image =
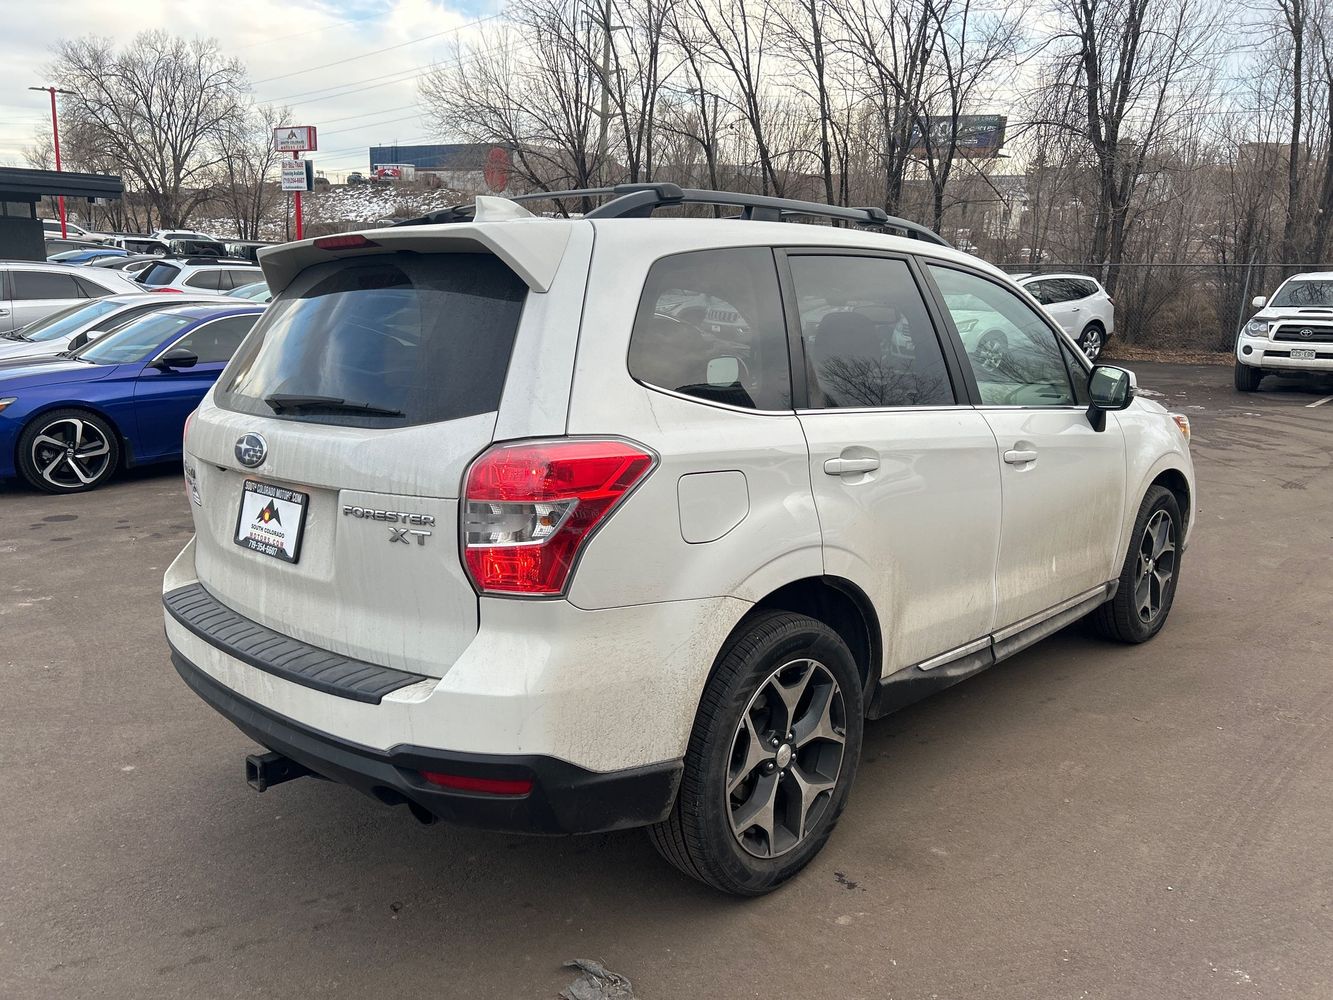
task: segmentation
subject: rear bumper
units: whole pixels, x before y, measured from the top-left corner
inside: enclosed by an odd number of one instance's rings
[[[349,742],[291,720],[235,693],[198,668],[173,647],[171,661],[183,680],[202,699],[254,741],[301,764],[318,775],[350,786],[388,805],[409,804],[440,820],[492,830],[523,833],[566,834],[600,832],[646,825],[665,819],[674,801],[683,765],[678,760],[618,771],[597,773],[549,756],[471,754],[405,745],[379,750]],[[431,784],[419,775],[422,770],[479,778],[532,780],[532,790],[525,795],[492,795],[447,790]]]

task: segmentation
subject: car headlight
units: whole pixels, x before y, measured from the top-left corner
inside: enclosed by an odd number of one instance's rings
[[[4,398],[0,398],[0,412],[3,412],[8,407],[17,401],[17,397],[6,397]]]
[[[1266,338],[1269,333],[1269,325],[1267,321],[1255,319],[1248,322],[1245,328],[1245,332],[1248,336]]]

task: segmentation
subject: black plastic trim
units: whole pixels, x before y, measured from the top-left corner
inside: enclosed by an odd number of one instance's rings
[[[164,607],[175,620],[197,636],[230,656],[286,680],[326,693],[370,704],[379,704],[385,694],[427,678],[423,675],[372,664],[331,652],[283,635],[243,616],[224,605],[197,583],[170,592],[163,597]]]
[[[594,772],[551,756],[474,754],[401,744],[384,751],[341,739],[285,717],[234,692],[198,668],[173,647],[170,660],[182,679],[197,695],[257,743],[318,775],[347,785],[386,804],[409,804],[416,813],[462,825],[516,833],[563,834],[602,832],[643,826],[664,820],[675,800],[684,764],[679,760],[608,772]],[[525,795],[493,795],[450,790],[424,781],[421,770],[497,779],[531,779],[534,787]]]

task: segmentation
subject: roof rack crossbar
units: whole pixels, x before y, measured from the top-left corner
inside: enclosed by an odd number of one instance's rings
[[[762,195],[682,188],[673,183],[655,182],[617,185],[608,187],[536,192],[509,197],[516,202],[603,198],[612,198],[584,214],[587,219],[641,218],[650,217],[657,209],[692,204],[741,208],[740,219],[755,221],[781,221],[788,218],[811,217],[843,221],[859,225],[898,230],[909,237],[948,247],[949,243],[932,230],[918,223],[889,215],[879,207],[848,207]],[[475,205],[459,205],[400,222],[398,226],[448,223],[470,221],[475,213]]]

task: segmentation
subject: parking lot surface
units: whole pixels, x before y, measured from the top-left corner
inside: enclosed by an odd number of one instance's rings
[[[337,785],[305,779],[256,794],[243,783],[242,760],[254,745],[185,688],[167,662],[159,598],[161,574],[192,531],[178,469],[128,474],[100,492],[61,498],[0,486],[0,995],[19,997],[554,997],[573,977],[564,960],[593,957],[632,980],[638,998],[1000,998],[1333,997],[1333,654],[1329,654],[1333,589],[1333,404],[1314,406],[1333,386],[1271,380],[1253,397],[1232,390],[1230,368],[1135,364],[1141,386],[1193,420],[1199,516],[1170,622],[1145,647],[1113,647],[1072,628],[980,676],[867,728],[863,764],[848,808],[829,845],[793,884],[756,902],[722,897],[675,874],[637,832],[571,839],[528,839],[418,823]]]

